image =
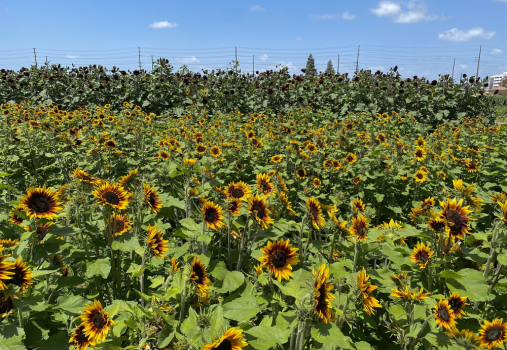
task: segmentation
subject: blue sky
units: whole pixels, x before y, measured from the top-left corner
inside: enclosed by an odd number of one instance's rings
[[[455,76],[464,73],[475,75],[480,44],[482,46],[480,76],[498,74],[507,71],[507,27],[504,23],[507,12],[507,0],[416,0],[300,1],[267,1],[263,0],[241,1],[162,1],[106,1],[0,0],[0,68],[16,69],[33,64],[34,59],[32,48],[36,48],[39,64],[47,58],[52,63],[84,65],[92,63],[135,69],[138,65],[138,47],[141,47],[141,63],[143,68],[151,69],[151,56],[168,58],[177,68],[186,63],[192,71],[207,68],[224,68],[234,60],[236,46],[242,71],[252,71],[252,60],[255,55],[255,70],[273,69],[279,64],[290,67],[291,73],[298,73],[305,65],[308,54],[312,53],[319,69],[323,70],[328,60],[332,60],[335,69],[340,54],[340,72],[353,72],[356,64],[357,46],[361,45],[359,60],[359,68],[387,70],[397,64],[404,76],[418,75],[433,78],[439,73],[450,74],[456,57]]]

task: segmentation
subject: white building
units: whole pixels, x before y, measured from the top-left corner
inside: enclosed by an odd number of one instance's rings
[[[502,80],[506,78],[507,78],[507,72],[502,73],[504,74],[494,75],[489,77],[489,82],[488,87],[485,88],[485,92],[487,92],[491,89],[499,87]]]

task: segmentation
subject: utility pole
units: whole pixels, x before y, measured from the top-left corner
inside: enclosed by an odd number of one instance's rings
[[[37,59],[36,52],[36,48],[33,48],[34,56],[35,60],[35,64],[37,68]]]
[[[255,59],[254,61],[255,56],[253,54],[253,66],[252,73],[254,77],[255,75]]]
[[[359,55],[360,53],[360,45],[358,45],[358,50],[356,64],[356,73],[358,70]]]
[[[454,76],[455,62],[456,59],[454,57],[454,60],[452,72],[452,80]]]
[[[482,45],[481,44],[480,49],[478,60],[477,70],[476,77],[476,82],[478,79],[479,70],[480,62],[482,48]]]
[[[47,56],[45,56],[45,62],[46,66],[48,62],[47,60]]]
[[[152,66],[152,71],[154,66],[153,56],[152,54],[151,56]]]
[[[235,69],[237,74],[237,67],[238,63],[237,56],[237,47],[235,47]]]
[[[339,68],[340,70],[339,64],[340,60],[340,56],[338,53],[337,71],[337,74],[339,74]]]
[[[138,47],[138,51],[139,63],[139,69],[141,72],[141,60],[140,55],[141,57],[140,52],[140,47]]]

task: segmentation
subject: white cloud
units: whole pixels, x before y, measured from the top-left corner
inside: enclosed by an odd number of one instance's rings
[[[459,64],[458,67],[462,68],[460,69],[464,69],[468,68],[468,66],[463,64]]]
[[[267,9],[260,7],[262,6],[256,5],[252,6],[251,5],[250,11],[255,12],[265,12],[266,10]]]
[[[198,59],[194,56],[190,57],[180,57],[175,59],[178,63],[187,64],[196,63],[200,63],[200,60]]]
[[[480,38],[483,39],[489,39],[493,38],[497,33],[493,31],[490,32],[486,31],[483,28],[477,27],[467,30],[469,31],[465,31],[455,28],[442,32],[440,32],[438,36],[440,40],[448,41],[452,41],[459,42],[468,41]]]
[[[268,56],[269,55],[265,54],[261,56],[260,59],[261,61],[265,61],[268,60]]]
[[[298,41],[303,41],[304,39],[300,37],[295,37],[295,40]]]
[[[171,28],[177,27],[177,23],[175,22],[162,21],[158,22],[155,22],[150,24],[149,27],[152,28],[156,29]]]
[[[76,59],[80,56],[74,55],[67,55],[65,56],[69,59]]]
[[[501,55],[503,54],[503,50],[501,49],[496,48],[492,50],[490,54],[493,55]],[[507,0],[506,1],[507,3]]]
[[[371,66],[373,67],[368,67],[368,69],[374,72],[378,70],[383,71],[385,71],[386,68],[383,66]]]
[[[288,67],[289,69],[289,71],[296,72],[297,70],[297,66],[296,66],[290,62],[285,63],[285,62],[281,61],[283,62],[280,62],[277,66],[277,67],[279,66],[284,67]]]
[[[358,16],[356,15],[350,14],[349,12],[345,12],[342,14],[338,13],[334,14],[314,15],[310,15],[310,18],[314,20],[333,19],[339,19],[352,20],[356,18]]]
[[[379,2],[378,7],[374,8],[369,8],[371,12],[379,17],[386,17],[391,19],[396,23],[415,23],[423,21],[431,21],[441,19],[445,19],[445,17],[432,14],[428,14],[428,10],[426,2],[423,0],[410,0],[407,4],[407,2],[384,0]]]

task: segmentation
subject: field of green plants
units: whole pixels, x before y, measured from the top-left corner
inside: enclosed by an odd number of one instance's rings
[[[152,72],[129,72],[93,66],[73,70],[53,65],[0,73],[0,349],[183,349],[198,350],[407,349],[504,349],[507,343],[507,177],[507,129],[494,123],[504,101],[482,94],[483,83],[473,77],[457,82],[445,75],[431,82],[421,77],[402,78],[394,67],[389,73],[362,71],[355,75],[289,75],[286,70],[264,72],[252,77],[232,71],[176,72],[161,59]]]

